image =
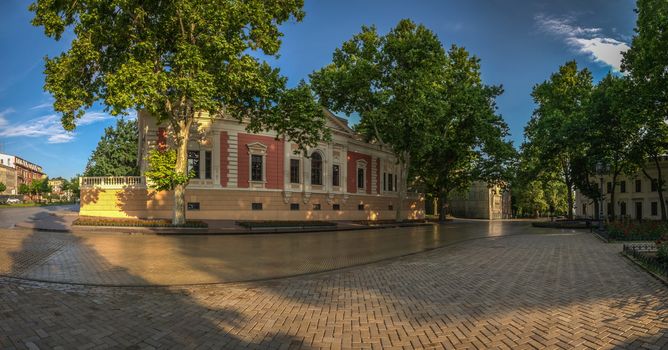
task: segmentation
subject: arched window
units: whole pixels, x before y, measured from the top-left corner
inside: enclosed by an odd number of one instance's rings
[[[320,153],[316,151],[311,156],[311,185],[323,185],[322,177],[322,173],[323,165],[322,157]]]

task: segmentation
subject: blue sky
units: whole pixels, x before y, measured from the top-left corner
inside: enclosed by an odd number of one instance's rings
[[[610,71],[618,70],[622,50],[627,49],[632,37],[635,23],[634,1],[624,0],[551,1],[489,0],[450,1],[442,0],[305,0],[306,18],[301,22],[285,23],[282,28],[285,35],[279,58],[272,61],[293,85],[313,71],[329,63],[333,50],[360,30],[361,25],[376,25],[380,33],[385,33],[404,17],[423,24],[435,32],[446,48],[453,44],[463,46],[481,59],[483,78],[487,84],[502,84],[506,91],[498,100],[499,111],[509,124],[514,142],[518,146],[523,140],[523,129],[534,108],[530,93],[533,86],[545,80],[566,61],[575,59],[581,67],[589,67],[597,81]],[[52,98],[43,91],[43,56],[55,56],[69,45],[67,37],[58,42],[45,37],[40,29],[30,26],[31,13],[27,11],[29,1],[3,0],[0,5],[0,153],[14,154],[43,166],[48,175],[70,177],[82,171],[105,128],[115,121],[98,107],[91,110],[73,133],[64,132],[59,124],[59,117],[51,109]]]

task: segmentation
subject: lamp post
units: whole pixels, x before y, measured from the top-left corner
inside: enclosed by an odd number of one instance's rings
[[[602,230],[604,229],[604,222],[603,218],[604,213],[603,209],[604,201],[603,190],[604,192],[604,180],[601,176],[600,181],[600,195],[599,216],[599,229]]]

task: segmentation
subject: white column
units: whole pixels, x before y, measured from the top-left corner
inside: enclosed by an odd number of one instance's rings
[[[214,186],[213,187],[217,188],[221,188],[220,180],[221,176],[220,163],[220,131],[217,130],[213,132],[212,153],[212,165],[211,163],[212,171],[212,178],[214,182]]]
[[[233,188],[238,187],[238,133],[230,131],[228,134],[228,187]]]

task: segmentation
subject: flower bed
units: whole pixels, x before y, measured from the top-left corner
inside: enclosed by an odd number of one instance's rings
[[[668,239],[668,223],[656,221],[645,221],[640,223],[634,222],[613,222],[606,225],[606,235],[609,240],[624,241],[656,241],[664,238]]]
[[[73,225],[88,226],[104,226],[127,227],[145,227],[158,228],[162,227],[169,228],[177,227],[192,228],[207,228],[208,226],[205,222],[199,221],[188,221],[182,225],[173,225],[170,219],[146,219],[124,218],[113,218],[97,217],[81,216],[73,222]]]
[[[427,219],[408,219],[403,221],[391,220],[363,220],[353,221],[353,223],[370,226],[387,225],[406,225],[419,224],[423,224],[427,223]]]
[[[338,225],[336,223],[324,221],[237,221],[236,224],[240,226],[245,227],[250,229],[255,228],[272,228],[295,227],[335,227]]]

